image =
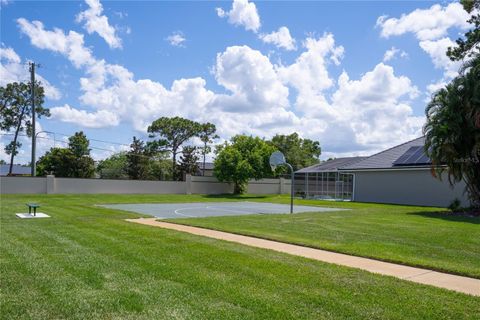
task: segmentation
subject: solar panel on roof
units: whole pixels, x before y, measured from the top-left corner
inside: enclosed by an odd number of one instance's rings
[[[415,152],[406,162],[411,163],[417,163],[418,159],[420,159],[424,154],[424,152],[423,147],[419,147]]]
[[[431,163],[431,161],[427,155],[425,154],[423,146],[414,146],[412,147],[411,147],[395,161],[393,163],[394,166],[422,165],[429,164]]]
[[[414,146],[412,147],[411,147],[401,156],[392,164],[397,165],[401,165],[405,163],[418,149],[418,148],[422,148],[418,146]]]
[[[429,157],[424,153],[423,154],[421,158],[417,160],[417,164],[431,164],[431,161]]]

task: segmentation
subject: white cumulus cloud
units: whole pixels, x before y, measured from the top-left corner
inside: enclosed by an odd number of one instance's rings
[[[89,34],[96,33],[105,40],[108,45],[112,48],[122,48],[122,41],[118,36],[114,27],[109,24],[108,17],[102,15],[103,11],[103,7],[99,0],[85,0],[85,1],[89,7],[88,9],[82,12],[77,15],[76,19],[78,23],[84,22],[84,27]]]
[[[460,3],[455,2],[443,7],[438,4],[436,4],[427,9],[417,9],[408,14],[404,14],[399,18],[389,18],[386,16],[379,17],[376,24],[381,30],[382,37],[388,38],[392,36],[398,36],[409,32],[414,33],[418,40],[433,40],[445,36],[449,28],[456,27],[465,30],[471,26],[466,22],[469,18],[469,14],[465,11]]]
[[[462,63],[461,61],[452,61],[446,54],[448,47],[455,47],[455,42],[450,39],[451,38],[446,37],[441,39],[435,40],[430,40],[420,41],[419,45],[430,57],[435,67],[439,69],[443,69],[445,78],[452,78],[456,76],[460,67]]]
[[[216,105],[222,106],[224,110],[239,112],[245,112],[255,110],[264,110],[273,107],[284,107],[288,105],[288,88],[284,86],[278,78],[273,66],[268,58],[258,51],[254,50],[247,46],[234,46],[227,48],[224,52],[217,55],[217,60],[215,68],[215,77],[218,83],[230,91],[232,95],[218,95],[216,98]]]
[[[293,64],[286,66],[282,66],[278,68],[279,75],[283,82],[291,85],[295,88],[302,94],[314,94],[333,85],[333,81],[330,77],[327,69],[330,61],[334,62],[338,66],[345,50],[342,46],[336,46],[334,38],[332,34],[329,33],[317,38],[308,37],[304,42],[305,51],[297,58]]]
[[[419,46],[429,55],[435,68],[443,70],[443,74],[442,79],[437,80],[426,88],[427,99],[428,101],[432,93],[436,91],[438,84],[442,84],[457,76],[461,63],[451,61],[446,54],[448,48],[456,46],[455,42],[448,37],[448,33],[451,28],[457,28],[464,31],[472,27],[467,21],[470,17],[459,2],[454,2],[444,6],[436,4],[427,9],[417,9],[407,14],[403,14],[400,18],[390,18],[386,16],[382,16],[378,18],[376,26],[381,29],[381,36],[387,38],[394,36],[399,36],[408,33],[413,33],[419,42]],[[389,58],[386,53],[385,58]]]
[[[0,49],[0,86],[4,86],[9,83],[16,82],[26,82],[30,81],[30,74],[28,70],[27,62],[23,63],[19,55],[15,52],[13,48],[2,46]],[[58,100],[61,98],[61,94],[59,90],[37,72],[36,76],[36,80],[40,81],[45,91],[45,97],[52,100]]]
[[[106,110],[100,110],[93,113],[89,113],[84,110],[80,110],[70,107],[67,103],[63,106],[50,108],[51,114],[53,119],[56,119],[64,122],[77,124],[83,127],[92,128],[99,128],[112,126],[116,126],[119,124],[119,120],[118,116],[114,113],[110,112]]]
[[[284,26],[283,26],[278,29],[278,31],[267,34],[262,34],[258,37],[266,43],[270,43],[280,48],[291,51],[297,49],[296,47],[295,40],[291,35],[288,28]]]
[[[179,31],[175,32],[172,33],[172,34],[165,38],[165,40],[169,42],[172,46],[180,47],[184,47],[185,46],[184,43],[186,40],[186,39],[183,33]]]
[[[155,119],[162,116],[179,116],[202,122],[208,121],[216,124],[220,135],[226,139],[240,133],[269,137],[277,133],[287,134],[295,131],[305,137],[321,141],[323,148],[333,154],[370,153],[414,137],[420,134],[424,117],[415,117],[409,103],[419,92],[407,77],[395,74],[394,69],[381,63],[358,79],[351,79],[345,71],[337,80],[329,74],[329,69],[339,65],[344,54],[344,48],[336,43],[333,34],[325,34],[320,37],[309,36],[303,43],[302,51],[292,64],[287,65],[273,64],[269,57],[247,46],[230,46],[218,54],[212,71],[218,85],[224,88],[226,92],[214,92],[208,89],[204,78],[175,79],[169,87],[150,79],[136,79],[134,74],[125,67],[95,58],[90,50],[84,46],[82,35],[57,29],[45,30],[43,24],[19,19],[19,24],[34,46],[62,54],[86,74],[80,80],[81,93],[78,109],[67,105],[52,108],[53,118],[87,127],[106,127],[128,122],[136,129],[144,132],[149,124]]]
[[[404,51],[394,47],[392,47],[386,51],[383,58],[383,62],[387,62],[394,59],[398,56],[401,58],[405,58],[408,57],[408,54]]]
[[[238,26],[242,26],[246,29],[257,33],[261,25],[260,18],[255,4],[246,0],[233,0],[231,11],[225,11],[221,8],[216,8],[217,15],[222,18],[228,18],[229,23]]]
[[[83,35],[71,30],[67,35],[60,29],[54,27],[53,31],[46,30],[42,22],[38,21],[33,21],[31,22],[23,18],[19,18],[17,21],[21,31],[25,34],[29,36],[31,44],[38,48],[53,51],[65,55],[78,68],[82,66],[95,64],[95,60],[92,55],[90,50],[84,46],[84,39]]]
[[[13,49],[14,48],[6,47],[2,46],[0,49],[0,59],[8,61],[12,63],[20,63],[21,61],[20,57],[18,55]]]
[[[296,108],[303,111],[305,115],[302,119],[303,128],[298,131],[314,137],[322,141],[322,149],[339,154],[368,154],[419,136],[424,122],[424,117],[414,116],[409,102],[418,95],[418,90],[406,76],[396,76],[392,67],[380,63],[357,80],[351,79],[345,71],[338,78],[336,90],[329,96],[322,90],[315,93],[309,92],[301,92],[296,102]]]

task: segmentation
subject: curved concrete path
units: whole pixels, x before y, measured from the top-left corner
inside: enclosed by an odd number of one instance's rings
[[[434,286],[464,293],[476,296],[480,296],[480,279],[477,279],[444,273],[431,270],[407,266],[344,254],[274,241],[239,235],[225,232],[158,221],[154,218],[142,218],[140,219],[126,219],[127,221],[141,224],[169,229],[226,241],[238,243],[254,247],[268,249],[293,255],[304,257],[329,263],[361,269],[374,273],[396,277],[405,280]]]

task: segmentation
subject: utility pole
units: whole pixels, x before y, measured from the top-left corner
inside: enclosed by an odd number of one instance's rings
[[[32,177],[36,176],[36,129],[35,125],[36,125],[35,102],[35,62],[31,62],[29,63],[30,67],[29,70],[31,74],[31,94],[32,116],[32,145],[31,166],[31,175]]]

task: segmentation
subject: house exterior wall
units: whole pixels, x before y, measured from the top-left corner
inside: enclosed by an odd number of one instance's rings
[[[465,184],[462,182],[458,184],[452,189],[449,185],[447,177],[440,181],[432,176],[429,169],[421,169],[417,170],[399,170],[367,171],[355,172],[355,180],[354,201],[363,202],[372,202],[413,205],[447,207],[456,197],[460,200],[463,206],[468,206],[470,203],[466,194],[463,194]]]

